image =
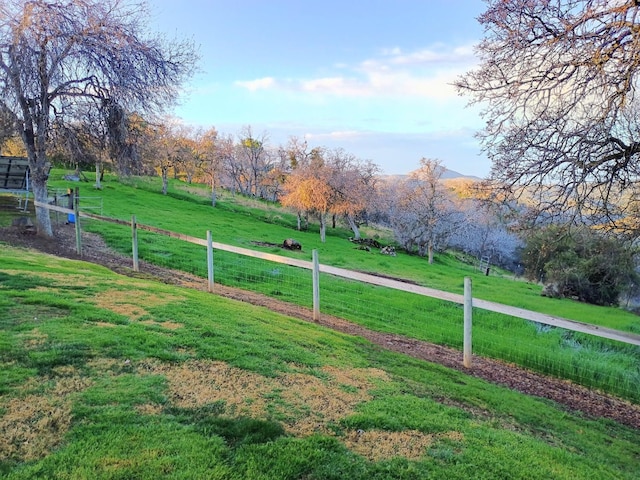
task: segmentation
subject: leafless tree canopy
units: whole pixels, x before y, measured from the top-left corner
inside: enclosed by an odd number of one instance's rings
[[[163,110],[178,97],[178,90],[184,80],[192,74],[197,57],[191,43],[171,41],[149,34],[145,24],[148,15],[147,4],[126,0],[3,0],[0,4],[0,110],[8,110],[24,141],[31,167],[34,193],[38,200],[46,199],[47,162],[46,155],[48,135],[52,121],[65,121],[75,116],[81,102],[100,108],[108,100],[130,111],[136,110],[143,112]],[[52,233],[46,212],[40,210],[37,216],[39,227],[45,235]]]
[[[632,204],[640,173],[640,127],[637,116],[639,101],[636,90],[640,63],[640,7],[636,1],[622,0],[487,0],[488,8],[479,20],[485,29],[484,38],[477,48],[481,66],[458,79],[458,90],[485,107],[486,129],[479,134],[486,152],[493,163],[492,178],[500,185],[534,197],[542,210],[552,213],[592,216],[591,221],[629,222],[629,212],[623,209]]]

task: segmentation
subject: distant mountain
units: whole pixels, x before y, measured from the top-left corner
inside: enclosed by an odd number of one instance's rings
[[[458,172],[452,170],[446,169],[441,178],[441,179],[445,180],[450,179],[464,178],[478,181],[482,180],[482,179],[476,176],[465,175]]]
[[[470,175],[465,175],[458,172],[452,170],[446,169],[441,178],[441,180],[463,179],[467,179],[475,181],[479,181],[483,180],[479,177]],[[402,175],[381,175],[382,178],[390,180],[406,178],[410,174],[406,174]]]

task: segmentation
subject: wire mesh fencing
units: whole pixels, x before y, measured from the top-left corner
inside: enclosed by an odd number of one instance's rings
[[[588,387],[607,392],[640,404],[640,336],[560,319],[533,321],[535,312],[523,312],[524,318],[503,313],[510,307],[473,299],[473,354],[512,363],[546,374],[570,380]],[[132,244],[132,226],[121,220],[108,219],[87,213],[80,213],[80,217],[90,217],[92,222],[100,221],[99,231],[108,243],[132,245],[122,253],[132,255],[135,249],[140,259],[161,266],[191,273],[202,278],[204,284],[212,274],[217,284],[248,290],[310,309],[314,307],[314,293],[313,264],[266,252],[249,250],[229,245],[213,244],[213,272],[209,271],[206,240],[145,226],[138,232],[136,249]],[[458,296],[396,281],[377,279],[369,275],[321,265],[319,277],[319,308],[322,313],[336,316],[375,331],[395,334],[463,350],[463,301]]]

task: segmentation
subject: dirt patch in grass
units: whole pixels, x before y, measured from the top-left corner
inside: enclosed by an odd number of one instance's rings
[[[604,417],[635,428],[640,428],[640,406],[600,392],[560,379],[545,376],[526,369],[487,358],[475,357],[473,367],[469,369],[462,368],[462,353],[456,350],[392,334],[376,332],[336,317],[322,315],[317,323],[348,334],[360,336],[383,348],[449,367],[523,393],[552,400],[567,407],[593,417]],[[132,272],[131,259],[113,251],[96,235],[83,232],[83,254],[80,258],[75,251],[75,234],[73,226],[61,226],[56,229],[54,239],[47,239],[34,235],[23,235],[10,228],[0,228],[0,240],[15,246],[27,247],[66,258],[79,259],[100,264],[120,273],[134,277],[143,277],[168,283],[206,291],[207,286],[206,280],[184,272],[164,268],[140,261],[140,272]],[[310,322],[314,322],[312,310],[285,303],[266,296],[243,290],[216,285],[216,294],[268,308],[274,311]]]

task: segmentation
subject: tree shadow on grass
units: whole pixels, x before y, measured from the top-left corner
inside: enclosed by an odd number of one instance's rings
[[[217,436],[222,437],[230,448],[237,448],[244,445],[267,443],[285,435],[285,430],[279,423],[246,417],[226,417],[220,416],[225,407],[224,402],[220,401],[197,408],[185,408],[171,407],[167,409],[166,413],[174,415],[180,423],[193,425],[200,433],[206,436]]]

